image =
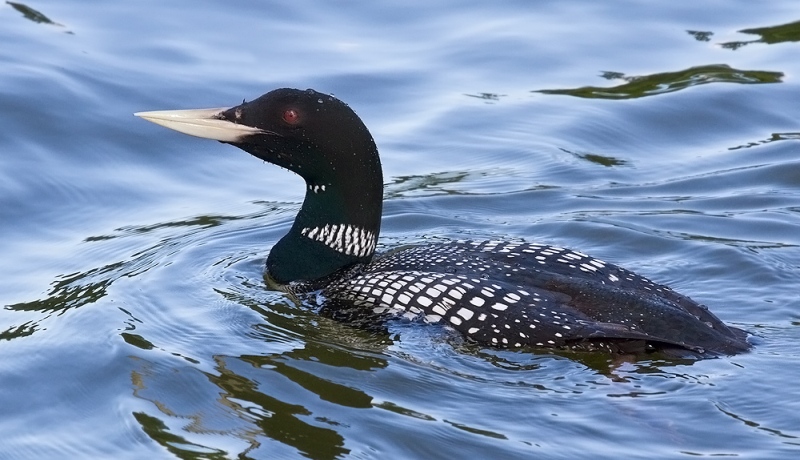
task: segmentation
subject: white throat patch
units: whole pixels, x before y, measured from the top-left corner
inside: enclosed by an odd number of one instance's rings
[[[342,224],[330,224],[323,227],[305,228],[301,229],[301,234],[313,240],[320,242],[333,249],[344,254],[359,257],[363,257],[373,253],[376,246],[376,237],[374,233],[352,225]]]

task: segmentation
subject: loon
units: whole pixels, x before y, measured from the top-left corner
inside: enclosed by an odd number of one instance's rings
[[[750,348],[745,331],[725,324],[704,306],[668,288],[615,265],[569,249],[542,244],[499,241],[455,241],[406,247],[375,255],[380,230],[384,184],[377,146],[364,123],[348,105],[332,96],[312,90],[277,89],[232,108],[139,112],[134,115],[186,134],[231,144],[261,159],[294,172],[306,180],[305,198],[289,232],[274,245],[267,258],[265,277],[270,285],[317,303],[341,318],[352,316],[347,312],[361,312],[372,318],[401,318],[445,325],[460,332],[469,341],[500,348],[524,347],[626,353],[679,352],[695,358],[737,354]]]

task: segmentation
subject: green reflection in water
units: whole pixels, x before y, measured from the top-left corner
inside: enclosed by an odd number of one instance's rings
[[[76,308],[89,303],[94,303],[107,294],[107,287],[111,284],[112,280],[102,276],[114,272],[124,264],[119,262],[99,268],[63,276],[52,284],[52,288],[44,299],[8,305],[4,308],[14,311],[31,311],[49,313],[62,313],[72,308]]]
[[[340,431],[349,428],[346,417],[339,412],[344,408],[359,409],[372,409],[373,398],[362,391],[321,377],[317,373],[298,368],[305,363],[321,366],[350,367],[353,362],[357,371],[387,367],[386,361],[376,357],[354,356],[354,352],[308,341],[303,348],[277,355],[229,357],[221,356],[214,357],[216,373],[196,371],[218,389],[218,399],[198,402],[206,408],[189,412],[177,402],[170,400],[173,390],[182,384],[193,387],[189,381],[180,381],[187,371],[155,372],[145,361],[142,369],[133,371],[131,377],[136,397],[149,401],[158,409],[160,415],[137,413],[133,414],[150,438],[181,458],[217,458],[212,455],[229,455],[203,445],[203,440],[188,441],[168,427],[170,419],[180,422],[187,435],[233,435],[244,441],[248,447],[238,457],[247,459],[250,451],[264,447],[258,438],[263,437],[283,444],[310,458],[321,459],[341,458],[350,452]],[[219,414],[219,410],[237,415],[234,420]],[[213,445],[215,439],[209,438],[208,445]]]
[[[25,18],[37,23],[51,24],[53,25],[62,26],[62,25],[51,20],[46,16],[40,12],[26,5],[25,4],[7,1],[6,3],[22,14]]]
[[[143,350],[150,350],[156,347],[149,341],[140,335],[139,334],[125,333],[121,333],[121,336],[125,342]]]
[[[223,391],[222,396],[233,409],[256,422],[262,433],[271,439],[293,447],[312,458],[333,459],[349,452],[344,446],[344,438],[333,428],[322,427],[308,423],[304,420],[313,415],[311,411],[302,405],[289,403],[259,390],[257,382],[240,375],[227,368],[224,358],[219,358],[219,375],[208,375],[209,380]],[[247,401],[251,407],[245,407],[240,401]],[[324,424],[323,420],[315,420]],[[256,411],[252,407],[260,409]]]
[[[139,423],[151,423],[144,431],[155,441],[182,458],[206,458],[194,452],[209,452],[205,446],[215,446],[217,435],[233,436],[245,442],[245,450],[238,454],[239,458],[257,458],[273,449],[264,439],[277,442],[309,458],[328,459],[341,458],[351,452],[345,445],[345,432],[350,426],[349,416],[341,411],[370,409],[374,408],[374,398],[361,389],[326,378],[324,369],[335,368],[361,372],[370,372],[388,367],[388,363],[381,355],[325,341],[306,340],[292,344],[274,334],[264,335],[267,342],[275,339],[291,348],[285,352],[262,355],[214,356],[214,372],[207,372],[196,368],[170,364],[167,370],[146,360],[135,359],[141,363],[131,374],[134,396],[152,403],[156,410],[143,414],[134,414]],[[325,319],[303,310],[285,311],[284,315],[271,310],[288,309],[278,303],[262,309],[270,320],[293,324],[297,328],[308,320],[301,317],[307,313],[318,320],[317,325],[326,323]],[[213,385],[215,398],[191,398],[196,402],[187,406],[185,398],[175,395],[176,388],[198,389],[206,387],[201,380]],[[124,341],[139,349],[165,351],[141,335],[123,332]],[[238,455],[228,452],[230,459]],[[201,396],[207,390],[197,390]]]
[[[745,29],[739,31],[740,33],[756,35],[761,35],[760,39],[745,41],[734,41],[719,44],[724,48],[734,50],[749,44],[763,43],[764,44],[775,44],[789,42],[795,42],[800,41],[800,21],[768,27]]]
[[[604,72],[601,77],[611,80],[621,79],[626,83],[617,86],[604,88],[591,86],[572,89],[539,90],[534,92],[548,94],[567,95],[584,98],[607,99],[632,99],[668,93],[704,84],[725,82],[726,83],[756,84],[763,83],[778,83],[782,81],[783,73],[779,72],[735,69],[723,64],[692,67],[683,71],[659,73],[643,76],[628,76],[618,72]]]
[[[27,19],[36,23],[52,25],[60,27],[64,27],[64,25],[53,21],[40,12],[24,4],[15,2],[6,1],[6,3],[19,12]],[[67,34],[74,35],[73,31],[66,31]]]
[[[182,459],[202,459],[223,460],[229,458],[226,452],[212,449],[192,443],[181,437],[169,432],[169,428],[158,418],[139,412],[134,412],[133,415],[144,431],[150,438],[167,449],[171,453]]]
[[[12,326],[8,327],[5,331],[0,332],[0,340],[10,340],[16,338],[25,337],[31,335],[38,329],[37,324],[33,321],[29,321],[25,323],[18,326]]]

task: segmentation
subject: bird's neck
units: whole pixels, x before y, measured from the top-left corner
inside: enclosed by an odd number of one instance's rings
[[[376,153],[374,161],[365,162],[354,170],[342,171],[330,176],[328,181],[317,181],[306,179],[307,189],[303,204],[290,231],[272,248],[267,261],[267,272],[271,278],[282,285],[295,281],[312,281],[327,277],[337,271],[355,264],[369,262],[373,256],[380,230],[383,190],[383,184],[380,164]]]

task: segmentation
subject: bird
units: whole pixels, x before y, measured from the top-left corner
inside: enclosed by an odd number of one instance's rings
[[[382,216],[383,174],[377,146],[366,125],[350,106],[333,96],[310,89],[279,88],[235,107],[139,112],[133,115],[185,134],[229,144],[267,162],[296,173],[306,182],[305,197],[290,230],[271,249],[266,261],[265,277],[268,286],[307,300],[341,321],[385,322],[388,318],[440,325],[481,346],[496,348],[570,350],[638,355],[659,352],[672,356],[703,358],[737,354],[751,349],[748,332],[725,324],[705,306],[669,288],[616,265],[567,248],[545,244],[514,241],[456,240],[413,245],[376,254]]]

